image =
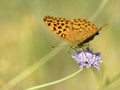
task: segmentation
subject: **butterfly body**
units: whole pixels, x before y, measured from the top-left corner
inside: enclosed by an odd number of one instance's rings
[[[73,48],[80,47],[84,44],[88,42],[96,36],[101,28],[99,29],[93,24],[89,21],[85,19],[75,19],[71,20],[64,18],[58,18],[50,16],[46,16],[45,18],[44,16],[44,21],[52,32],[58,36],[60,38],[66,41],[71,44]]]

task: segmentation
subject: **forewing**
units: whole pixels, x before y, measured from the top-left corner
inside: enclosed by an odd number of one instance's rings
[[[73,19],[72,22],[72,26],[74,33],[73,32],[74,36],[74,41],[78,41],[77,42],[79,41],[79,44],[83,42],[89,38],[94,35],[98,32],[97,29],[97,27],[89,21],[88,21],[85,19]]]
[[[63,18],[57,18],[49,16],[46,16],[44,19],[44,21],[52,32],[58,36],[60,38],[72,44],[73,40],[72,39],[72,24],[70,20]]]

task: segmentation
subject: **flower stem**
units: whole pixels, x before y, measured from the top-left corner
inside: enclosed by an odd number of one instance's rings
[[[76,75],[83,70],[81,69],[79,69],[79,70],[72,74],[64,78],[51,82],[44,84],[36,86],[26,89],[24,90],[33,90],[38,89],[52,85],[62,82],[70,78],[71,78]]]

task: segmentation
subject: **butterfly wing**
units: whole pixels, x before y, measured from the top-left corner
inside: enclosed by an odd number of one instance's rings
[[[46,16],[44,19],[44,21],[52,32],[58,36],[60,38],[72,44],[73,40],[72,39],[72,24],[70,20],[63,18],[57,18],[49,16]]]
[[[79,44],[83,42],[89,38],[95,35],[98,31],[96,26],[89,21],[88,21],[85,19],[73,19],[72,22],[72,26],[74,33],[73,31],[74,37],[74,42],[75,40],[74,44],[77,40],[77,43],[75,44]]]
[[[89,21],[88,21],[85,19],[75,19],[71,20],[63,18],[59,18],[48,16],[47,15],[44,19],[44,21],[52,32],[60,38],[70,43],[71,43],[73,48],[78,47],[80,46],[78,45],[82,45],[88,42],[93,39],[104,26],[98,29],[96,26]]]

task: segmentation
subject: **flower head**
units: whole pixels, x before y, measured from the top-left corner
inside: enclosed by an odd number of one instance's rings
[[[98,53],[93,53],[88,47],[87,49],[82,51],[78,51],[77,53],[72,55],[72,57],[78,64],[80,68],[86,67],[87,68],[91,67],[92,66],[96,69],[98,69],[96,70],[100,69],[98,63],[101,63],[102,61],[100,58],[100,53],[96,52]]]

